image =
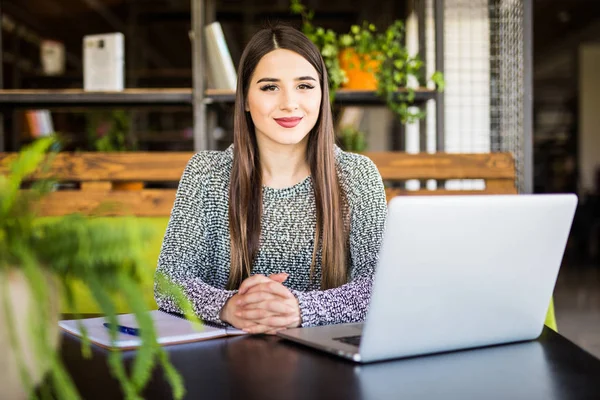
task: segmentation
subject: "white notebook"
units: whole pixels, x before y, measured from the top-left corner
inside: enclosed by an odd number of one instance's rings
[[[153,319],[159,343],[163,345],[185,343],[232,335],[243,335],[247,332],[231,327],[221,327],[205,324],[198,328],[191,322],[181,317],[157,310],[149,312]],[[103,325],[107,320],[103,317],[78,320],[65,320],[59,321],[59,328],[77,336],[82,336],[78,321],[86,327],[88,336],[91,342],[106,348],[133,349],[141,346],[141,338],[134,335],[118,332],[116,342],[111,343],[109,329]],[[139,328],[134,314],[123,314],[118,316],[119,325],[131,328]]]

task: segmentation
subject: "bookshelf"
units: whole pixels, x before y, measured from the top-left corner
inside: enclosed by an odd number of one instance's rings
[[[281,2],[262,8],[257,3],[250,6],[219,5],[217,10],[216,0],[192,0],[192,36],[193,69],[194,115],[197,122],[194,126],[194,142],[196,150],[214,147],[213,139],[207,134],[212,129],[217,118],[212,108],[217,104],[232,104],[235,100],[235,95],[232,91],[214,90],[205,90],[204,69],[205,51],[201,36],[199,34],[205,25],[221,18],[224,12],[241,16],[244,22],[241,28],[246,33],[248,23],[253,17],[267,13],[277,19],[284,19],[289,9],[281,6]],[[440,0],[432,0],[434,31],[434,49],[427,50],[426,31],[426,0],[407,0],[404,4],[411,4],[416,16],[418,31],[419,55],[424,62],[431,55],[435,55],[435,70],[444,73],[443,62],[443,20],[444,1]],[[427,100],[435,100],[435,116],[436,145],[439,151],[444,148],[444,94],[424,88],[418,88],[415,93],[414,105],[424,111]],[[340,22],[340,15],[346,13],[341,19],[347,18],[353,11],[360,20],[366,19],[371,20],[368,15],[376,9],[369,10],[364,5],[362,11],[358,10],[348,1],[319,2],[317,12]],[[386,104],[374,91],[358,91],[341,89],[337,92],[335,98],[335,105],[371,106]],[[420,120],[421,150],[425,151],[426,141],[423,137],[427,131],[427,121]],[[399,150],[404,146],[402,139],[392,138],[392,149]],[[398,137],[404,137],[404,126],[395,120],[395,129],[400,130]],[[305,2],[312,9],[316,8],[315,2]],[[382,2],[382,7],[377,9],[380,14],[386,2]],[[217,11],[221,13],[217,19]]]
[[[384,104],[383,100],[377,95],[375,91],[365,90],[353,90],[341,89],[336,92],[334,103],[342,105],[380,105]],[[213,103],[233,103],[235,100],[235,93],[231,91],[210,89],[205,91],[204,101],[208,104]],[[437,92],[426,88],[419,88],[415,90],[415,104],[420,104],[429,100],[436,99]],[[398,93],[407,91],[403,90]]]
[[[190,107],[193,115],[193,146],[195,151],[214,147],[214,143],[207,133],[216,123],[215,104],[230,105],[235,101],[235,92],[219,90],[205,90],[205,66],[206,56],[204,39],[201,33],[205,25],[217,19],[217,7],[216,0],[190,0],[191,30],[189,34],[192,54],[191,87],[173,88],[148,88],[126,89],[120,92],[87,92],[77,88],[61,89],[39,89],[3,90],[0,86],[0,117],[16,110],[30,108],[64,108],[77,107],[81,108],[104,107],[144,107],[177,106]],[[374,91],[342,90],[337,91],[335,98],[335,105],[371,106],[386,104]],[[436,127],[439,144],[443,144],[443,94],[424,88],[418,88],[415,92],[415,105],[423,108],[428,100],[436,100]],[[245,30],[249,30],[246,13],[256,14],[272,12],[286,13],[287,7],[280,4],[277,10],[266,6],[259,10],[250,9],[243,5],[219,5],[219,12],[231,13],[243,15]],[[437,62],[436,69],[442,71],[443,42],[441,32],[443,0],[433,0],[436,29],[435,52]],[[424,44],[425,18],[425,0],[412,0],[419,20],[419,42]],[[334,14],[339,11],[332,3],[323,2],[319,7],[319,12]],[[0,127],[0,150],[17,150],[2,148],[5,142],[4,133]],[[423,44],[419,49],[422,59],[429,53]],[[67,84],[74,79],[58,80]],[[13,128],[13,137],[17,135],[17,128]],[[426,127],[425,122],[421,122],[423,132]],[[342,4],[346,9],[351,11],[351,7]]]
[[[4,109],[12,109],[38,107],[89,106],[112,105],[116,106],[157,105],[192,105],[192,88],[164,88],[162,89],[127,89],[121,92],[87,92],[80,89],[24,90],[0,90],[0,107]],[[351,90],[341,89],[336,92],[335,103],[347,105],[377,105],[384,104],[382,99],[374,91],[364,90]],[[205,91],[203,98],[205,103],[233,103],[235,99],[235,92],[227,90],[220,90],[210,89]],[[415,105],[436,98],[437,92],[424,88],[417,88],[415,92]]]
[[[120,92],[90,92],[80,89],[22,90],[0,90],[0,106],[4,109],[39,107],[76,106],[99,106],[103,105],[114,106],[166,105],[192,105],[192,88],[162,88],[160,89],[127,89]]]

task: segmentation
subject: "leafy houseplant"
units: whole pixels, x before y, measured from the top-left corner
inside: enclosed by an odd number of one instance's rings
[[[93,150],[101,152],[114,152],[133,151],[137,150],[138,146],[137,140],[131,133],[131,121],[129,116],[125,110],[117,109],[105,111],[96,111],[87,113],[87,129],[89,141],[92,143]],[[112,182],[112,190],[142,190],[144,186],[144,182]]]
[[[339,134],[341,141],[342,146],[345,151],[356,152],[361,152],[366,150],[367,145],[366,140],[365,133],[358,129],[352,126],[348,125],[341,128]]]
[[[377,83],[377,94],[385,101],[387,106],[398,116],[403,123],[414,122],[424,116],[422,112],[414,111],[409,107],[415,98],[415,90],[408,85],[410,77],[421,78],[423,63],[417,56],[411,56],[404,44],[405,36],[403,21],[395,20],[384,32],[379,32],[374,24],[365,21],[362,26],[356,25],[352,26],[349,33],[338,36],[335,32],[325,31],[321,28],[315,28],[312,24],[313,11],[309,11],[297,0],[291,0],[290,9],[292,13],[301,14],[303,18],[302,30],[320,49],[324,58],[329,57],[334,53],[339,57],[348,50],[358,55],[360,67],[366,68],[375,75]],[[443,75],[439,72],[435,72],[429,79],[434,82],[438,90],[442,91],[444,87]],[[330,62],[334,67],[331,73],[327,65],[329,74],[347,76],[346,71],[339,72],[340,63],[335,64]],[[328,40],[328,47],[320,46],[321,36],[314,32],[326,32]]]
[[[414,101],[415,95],[414,89],[408,85],[410,77],[418,78],[422,76],[423,62],[416,56],[411,56],[404,44],[404,25],[402,21],[396,20],[383,33],[378,33],[373,25],[365,22],[361,28],[356,25],[351,28],[351,34],[341,39],[347,44],[353,47],[358,54],[362,56],[361,63],[365,59],[377,61],[378,67],[374,72],[378,83],[377,94],[385,100],[388,107],[399,116],[400,120],[404,123],[414,122],[423,117],[424,113],[410,109],[410,104]],[[430,80],[435,83],[438,90],[443,90],[444,86],[443,76],[440,72],[436,72],[431,75]],[[397,89],[407,89],[401,92]]]
[[[49,382],[59,398],[72,399],[79,396],[61,361],[56,347],[58,335],[56,322],[59,318],[56,299],[63,298],[77,319],[81,317],[77,312],[78,302],[71,285],[80,284],[89,289],[108,321],[116,325],[115,296],[123,296],[130,305],[140,326],[142,345],[139,349],[130,376],[126,372],[119,352],[110,352],[109,359],[111,371],[120,382],[127,399],[137,399],[157,362],[161,365],[172,388],[174,397],[180,398],[185,394],[182,379],[170,363],[164,349],[158,344],[153,324],[142,299],[149,273],[143,265],[144,244],[148,233],[142,225],[133,218],[118,229],[104,220],[73,214],[49,220],[39,220],[37,213],[37,207],[53,186],[51,180],[39,180],[26,190],[21,189],[22,183],[33,173],[47,173],[51,157],[46,153],[56,139],[48,137],[34,142],[11,159],[5,159],[0,168],[0,348],[5,358],[2,362],[9,372],[6,376],[0,376],[3,395],[31,396],[36,384],[46,369]],[[160,275],[159,283],[173,298],[190,318],[197,321],[181,290]],[[84,330],[82,350],[87,357],[91,354],[89,339]],[[117,330],[111,330],[111,338],[116,339]],[[51,397],[46,388],[40,394]],[[10,377],[18,377],[16,384]]]
[[[116,110],[88,112],[87,117],[87,125],[88,137],[94,150],[105,152],[128,151],[137,150],[137,141],[130,135],[131,121],[125,110],[115,109]]]
[[[357,25],[353,25],[349,33],[340,36],[340,46],[342,49],[340,53],[340,63],[344,69],[348,77],[348,81],[344,86],[352,89],[377,90],[377,80],[375,73],[379,68],[381,64],[380,60],[374,56],[380,51],[374,37],[376,27],[372,24],[365,22],[362,28]]]

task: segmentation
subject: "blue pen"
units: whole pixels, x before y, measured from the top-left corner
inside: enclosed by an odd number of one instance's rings
[[[118,331],[122,333],[127,334],[134,336],[139,336],[140,334],[139,329],[120,325],[116,326],[117,331]],[[110,323],[105,323],[102,325],[108,329],[112,329],[113,324],[112,326]]]

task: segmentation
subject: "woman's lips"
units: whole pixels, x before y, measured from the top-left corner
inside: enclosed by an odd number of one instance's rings
[[[288,117],[284,118],[275,118],[275,121],[281,126],[287,128],[292,128],[298,125],[300,122],[302,118],[300,117]]]

